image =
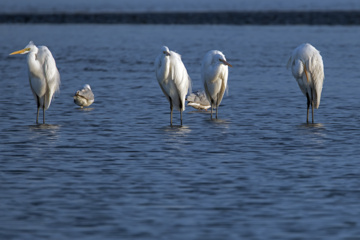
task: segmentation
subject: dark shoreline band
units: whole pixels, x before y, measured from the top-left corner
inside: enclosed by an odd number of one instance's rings
[[[34,23],[57,24],[215,24],[238,25],[360,25],[360,11],[247,11],[242,12],[191,12],[187,13],[183,12],[157,13],[66,13],[32,14],[24,13],[0,14],[0,23],[12,23],[30,24]]]

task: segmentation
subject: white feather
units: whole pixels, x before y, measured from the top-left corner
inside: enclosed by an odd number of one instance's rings
[[[187,93],[191,91],[191,80],[183,63],[179,54],[175,52],[171,51],[166,47],[163,47],[161,52],[156,59],[155,64],[155,70],[157,79],[160,86],[164,94],[170,102],[170,98],[174,108],[180,111],[185,111],[185,98]],[[169,55],[165,54],[164,52],[171,54]]]
[[[58,70],[56,66],[56,62],[48,48],[45,46],[36,47],[31,40],[28,45],[23,49],[12,53],[9,55],[20,54],[27,54],[28,52],[27,61],[30,87],[34,96],[34,97],[38,104],[38,107],[44,110],[48,109],[51,103],[54,93],[59,90],[60,82],[60,75]],[[44,121],[45,119],[45,112],[44,114]],[[37,121],[38,123],[38,116]]]
[[[224,64],[224,62],[227,63],[224,55],[221,51],[213,50],[207,53],[203,59],[201,69],[201,76],[204,86],[205,91],[208,101],[218,108],[222,100],[224,94],[228,87],[228,66],[232,66],[229,64]]]
[[[291,67],[292,73],[298,84],[301,90],[305,96],[308,94],[314,102],[314,107],[319,108],[324,78],[324,70],[323,61],[319,51],[310,44],[306,43],[302,44],[296,48],[294,50],[288,61],[287,68]],[[305,64],[306,69],[303,68]]]

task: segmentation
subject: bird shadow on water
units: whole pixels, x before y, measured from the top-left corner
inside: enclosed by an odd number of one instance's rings
[[[79,107],[77,108],[76,109],[76,110],[81,111],[86,111],[84,112],[88,111],[92,111],[95,109],[93,108],[83,108]]]
[[[189,126],[183,125],[171,125],[173,126],[168,125],[168,126],[161,127],[161,130],[165,132],[172,133],[181,134],[183,135],[191,132],[191,130]]]
[[[209,114],[212,112],[205,110],[191,110],[193,111],[189,111],[188,113],[192,114],[196,113],[195,114],[201,113],[199,114]]]
[[[303,123],[297,126],[300,128],[305,129],[325,129],[325,128],[324,124],[320,123]]]
[[[59,130],[61,126],[56,124],[39,124],[35,125],[30,125],[29,128],[31,132],[34,132],[38,134],[50,134],[50,136],[57,135]]]
[[[215,124],[227,126],[231,123],[229,120],[225,119],[221,119],[217,118],[219,119],[214,118],[210,119],[210,118],[205,121],[211,124]]]
[[[60,125],[56,124],[37,124],[35,125],[29,125],[30,130],[58,130],[60,127]]]
[[[58,137],[58,136],[61,125],[53,124],[38,124],[36,125],[30,125],[29,128],[30,132],[32,132],[30,139],[36,139],[46,137],[44,138],[50,141],[53,141],[59,138]]]
[[[318,147],[316,148],[321,148],[326,146],[326,140],[328,137],[329,132],[326,128],[324,124],[320,123],[303,123],[301,124],[296,126],[298,130],[299,135],[296,136],[306,136],[306,142],[309,143],[313,143]]]

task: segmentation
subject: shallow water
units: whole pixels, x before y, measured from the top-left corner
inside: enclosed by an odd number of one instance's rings
[[[358,239],[360,235],[360,221],[358,159],[360,153],[359,104],[359,27],[336,27],[178,26],[85,25],[1,25],[0,66],[0,147],[1,151],[0,170],[0,239],[349,239]],[[153,62],[163,44],[180,53],[193,81],[193,90],[201,89],[200,76],[200,65],[203,55],[210,49],[222,50],[233,67],[229,73],[229,95],[225,96],[219,110],[219,121],[210,121],[209,112],[200,112],[188,107],[184,113],[184,127],[179,126],[179,113],[175,112],[173,121],[177,126],[169,127],[169,106],[159,87],[154,75]],[[56,60],[62,79],[61,92],[55,98],[46,114],[47,125],[35,125],[36,105],[28,85],[25,55],[7,56],[11,52],[23,48],[31,39],[38,45],[48,45]],[[306,124],[306,101],[286,65],[289,55],[294,48],[302,42],[310,42],[320,50],[325,63],[325,80],[320,108],[315,111],[315,124]],[[86,83],[90,84],[95,95],[95,103],[88,108],[81,109],[73,103],[72,95]]]

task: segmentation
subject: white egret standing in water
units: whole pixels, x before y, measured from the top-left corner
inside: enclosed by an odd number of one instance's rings
[[[159,55],[156,59],[155,64],[155,71],[158,82],[164,94],[168,100],[170,104],[170,125],[172,125],[172,118],[173,108],[174,108],[180,111],[181,123],[182,126],[182,113],[185,109],[185,98],[188,91],[191,92],[191,80],[183,63],[179,54],[169,50],[169,47],[163,46]]]
[[[31,90],[34,96],[37,103],[37,113],[36,122],[38,125],[39,110],[41,106],[43,113],[43,122],[45,125],[45,112],[49,107],[51,103],[52,99],[54,93],[59,90],[60,80],[60,75],[56,66],[56,63],[50,51],[46,46],[42,46],[36,47],[31,40],[28,45],[23,49],[12,53],[9,55],[20,54],[28,54],[27,58],[28,68],[29,81]]]
[[[311,104],[312,112],[312,123],[314,123],[314,108],[318,108],[320,104],[320,100],[323,86],[324,76],[324,70],[323,61],[319,51],[310,44],[306,43],[297,47],[293,52],[287,63],[287,68],[291,67],[292,73],[298,84],[301,90],[307,99],[307,124],[309,121],[309,109]]]
[[[74,103],[80,106],[81,108],[89,106],[94,102],[94,95],[89,84],[85,84],[83,88],[83,89],[77,91],[74,96]]]
[[[224,54],[217,50],[210,50],[205,56],[202,62],[201,71],[201,75],[205,90],[206,96],[211,105],[211,120],[212,118],[212,114],[214,105],[216,108],[216,120],[218,117],[218,109],[221,102],[226,89],[227,89],[228,73],[228,66],[232,67],[232,65],[227,62]]]

